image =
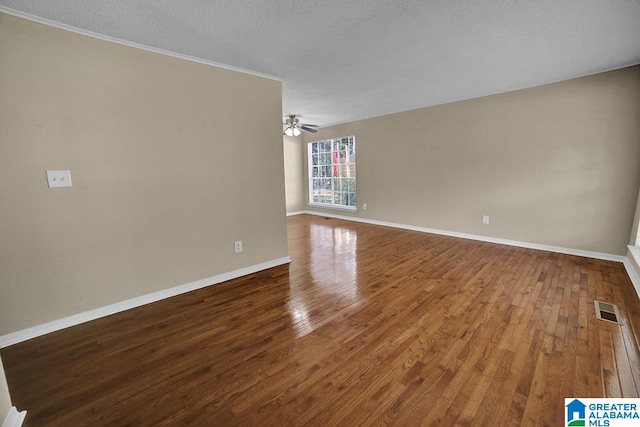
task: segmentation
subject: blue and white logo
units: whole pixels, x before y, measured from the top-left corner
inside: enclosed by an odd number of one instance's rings
[[[567,410],[566,420],[567,422],[566,426],[585,426],[585,421],[586,405],[578,399],[574,399],[568,404],[566,404],[566,398],[565,402]]]
[[[580,426],[607,427],[613,427],[636,426],[640,425],[640,399],[636,398],[565,398],[565,426],[569,427]]]

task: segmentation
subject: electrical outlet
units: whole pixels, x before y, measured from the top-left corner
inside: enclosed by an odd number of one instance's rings
[[[234,245],[236,254],[237,253],[239,253],[243,251],[243,248],[242,241],[235,241]]]
[[[482,223],[486,225],[489,224],[489,216],[487,215],[483,215],[482,219]]]
[[[367,203],[363,203],[362,208],[364,209],[362,210],[367,210]]]
[[[49,188],[67,187],[71,187],[72,185],[70,174],[70,170],[47,170],[46,173],[48,185]]]

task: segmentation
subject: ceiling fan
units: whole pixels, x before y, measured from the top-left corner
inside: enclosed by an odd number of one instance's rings
[[[319,126],[305,123],[300,123],[298,118],[296,118],[296,115],[289,115],[288,120],[287,118],[283,124],[283,130],[285,135],[290,136],[298,136],[301,134],[301,130],[313,133],[318,132],[314,128]]]

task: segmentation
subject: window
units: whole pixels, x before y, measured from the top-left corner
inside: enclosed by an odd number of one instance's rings
[[[309,203],[326,207],[333,207],[356,210],[356,185],[355,140],[353,136],[311,142],[308,147],[309,163]]]

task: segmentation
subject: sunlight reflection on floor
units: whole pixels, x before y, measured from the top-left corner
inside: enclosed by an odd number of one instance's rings
[[[314,330],[313,317],[309,312],[309,306],[308,295],[315,295],[317,299],[318,292],[335,296],[336,303],[342,306],[357,304],[360,300],[357,278],[357,232],[347,228],[321,224],[310,224],[311,257],[309,261],[314,290],[292,287],[288,307],[296,334],[299,338],[306,335]]]

